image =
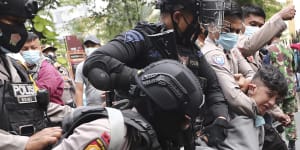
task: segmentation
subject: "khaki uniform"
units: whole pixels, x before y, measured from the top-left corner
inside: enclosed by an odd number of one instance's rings
[[[237,47],[240,51],[244,57],[248,57],[248,60],[251,65],[255,71],[261,66],[261,61],[260,59],[258,50],[265,46],[276,34],[280,33],[285,30],[287,26],[280,16],[276,13],[275,15],[271,17],[269,21],[268,21],[256,32],[250,37],[246,36],[241,36],[237,44]]]
[[[245,115],[253,117],[254,116],[253,107],[256,106],[254,100],[250,98],[244,93],[240,89],[239,85],[236,82],[233,75],[239,73],[243,74],[244,78],[252,78],[255,73],[251,68],[249,64],[241,54],[238,49],[233,49],[229,52],[225,54],[223,50],[215,45],[210,43],[206,43],[202,49],[202,51],[205,57],[215,71],[218,78],[219,83],[226,98],[229,104],[229,107],[233,110],[239,115]]]
[[[107,150],[108,148],[111,136],[109,119],[108,121],[107,117],[102,119],[99,119],[92,121],[88,123],[85,123],[75,128],[73,134],[71,135],[67,138],[62,140],[62,141],[59,145],[52,149],[55,150],[76,150],[74,149],[83,150]],[[129,149],[127,138],[125,136],[123,139],[124,139],[122,143],[122,150]],[[127,130],[125,125],[125,129],[123,135],[126,135]]]
[[[28,142],[29,137],[25,136],[13,135],[5,131],[0,129],[0,149],[7,150],[24,150],[27,142]],[[0,80],[5,81],[3,80],[8,81],[10,80],[16,82],[21,82],[21,79],[17,72],[17,71],[12,64],[10,58],[2,55],[0,59]],[[67,106],[62,106],[54,103],[50,103],[48,107],[48,114],[51,120],[55,122],[59,122],[63,120],[64,115],[70,112],[73,112],[71,108]],[[8,64],[4,67],[3,59],[6,59]],[[10,72],[10,74],[6,71],[8,70],[9,68]],[[10,78],[11,73],[12,76]]]

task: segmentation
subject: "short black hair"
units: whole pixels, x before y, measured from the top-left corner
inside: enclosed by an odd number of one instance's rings
[[[240,6],[236,1],[232,0],[226,0],[225,2],[225,6],[224,17],[228,17],[241,19],[242,21],[242,10]]]
[[[26,42],[30,42],[35,40],[40,38],[38,36],[38,35],[33,32],[28,32],[28,36]]]
[[[263,65],[256,73],[253,78],[252,81],[256,81],[261,82],[273,93],[273,92],[277,93],[280,98],[284,98],[287,94],[288,90],[288,86],[287,81],[284,76],[279,70],[278,68],[271,65]]]
[[[265,12],[262,7],[259,6],[254,4],[246,4],[242,6],[243,18],[244,20],[247,16],[248,18],[251,14],[257,16],[264,17],[262,18],[266,19],[266,15]]]

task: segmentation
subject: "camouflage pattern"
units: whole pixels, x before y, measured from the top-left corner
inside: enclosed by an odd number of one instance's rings
[[[270,55],[270,63],[274,66],[278,68],[284,75],[287,80],[288,84],[288,93],[283,102],[280,106],[284,113],[289,115],[292,119],[292,123],[285,129],[286,133],[286,136],[287,140],[292,140],[296,139],[296,131],[294,118],[294,113],[298,111],[296,95],[296,80],[295,71],[294,54],[292,49],[281,42],[273,42],[268,48]]]

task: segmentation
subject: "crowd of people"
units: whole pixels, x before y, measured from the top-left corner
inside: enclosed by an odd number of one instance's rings
[[[87,58],[76,67],[75,80],[70,76],[68,70],[56,62],[56,48],[51,45],[42,45],[40,37],[33,32],[29,32],[25,26],[25,21],[33,19],[38,9],[37,2],[29,0],[0,1],[0,119],[0,149],[9,150],[66,150],[75,149],[82,150],[131,149],[196,150],[295,150],[295,142],[297,138],[294,115],[298,110],[297,94],[299,87],[297,75],[300,70],[300,48],[299,44],[288,45],[279,39],[287,26],[285,22],[294,18],[296,13],[294,5],[287,6],[275,14],[267,21],[265,11],[259,6],[252,4],[240,6],[233,0],[158,0],[156,5],[160,11],[160,23],[140,22],[132,29],[119,34],[103,46],[96,36],[90,35],[83,39],[83,45]],[[278,122],[284,127],[287,143],[283,139],[280,129],[273,126]]]

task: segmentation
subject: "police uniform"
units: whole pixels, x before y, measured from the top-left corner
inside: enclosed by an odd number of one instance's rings
[[[1,117],[0,139],[6,139],[4,140],[0,140],[0,149],[15,150],[24,150],[29,138],[28,136],[46,127],[44,112],[40,110],[40,105],[37,104],[36,93],[33,94],[33,86],[24,68],[16,62],[10,58],[5,55],[1,54],[0,57],[0,71],[1,87],[1,91],[0,95],[5,97],[0,101],[1,107],[5,109],[2,110],[0,115]],[[61,122],[64,116],[68,113],[72,112],[72,108],[65,106],[61,106],[54,103],[50,103],[48,109],[48,114],[51,121],[57,122]],[[9,83],[13,88],[14,95],[8,95],[9,92],[3,87]],[[25,128],[30,129],[31,125],[33,130],[29,133],[22,133],[22,127],[26,132]],[[16,101],[19,103],[6,103],[6,100],[10,100],[12,102]],[[17,110],[11,110],[10,106],[15,106]],[[11,123],[14,124],[12,128],[6,126],[11,126]],[[8,115],[10,122],[6,121]],[[32,91],[30,92],[29,90],[32,86]],[[6,107],[10,109],[8,111]],[[24,89],[27,88],[27,90]],[[5,107],[2,106],[5,105]],[[9,113],[9,115],[6,114]]]
[[[285,30],[287,26],[280,16],[279,14],[275,14],[275,15],[271,17],[269,21],[268,21],[256,32],[250,37],[246,36],[241,36],[237,44],[237,47],[241,52],[244,57],[248,57],[248,60],[252,67],[256,72],[261,65],[261,57],[260,59],[258,50],[267,44],[276,34],[280,33]]]
[[[73,134],[68,137],[67,139],[63,139],[61,143],[52,150],[76,150],[74,149],[83,150],[97,150],[95,149],[102,150],[107,150],[110,143],[111,132],[109,119],[103,118],[103,119],[99,119],[83,124],[79,126],[75,129]],[[124,141],[121,141],[122,145],[122,150],[128,149],[127,139],[125,136],[121,138]],[[126,135],[127,128],[126,127],[123,134]]]
[[[156,150],[161,149],[157,139],[156,134],[151,125],[140,115],[134,110],[126,110],[122,111],[112,108],[103,108],[92,106],[88,106],[86,107],[80,107],[65,117],[63,123],[63,129],[65,132],[60,141],[54,146],[53,150],[68,150],[72,149],[89,150],[101,150],[114,149],[118,150],[135,149],[150,149]]]
[[[253,99],[249,98],[247,95],[242,92],[239,86],[236,82],[233,75],[239,73],[240,73],[246,78],[251,79],[255,73],[251,68],[251,67],[239,51],[235,48],[228,52],[219,47],[212,43],[207,42],[202,49],[202,51],[207,60],[215,71],[217,75],[221,88],[229,104],[229,107],[234,110],[237,114],[250,116],[254,116],[254,109],[253,109],[256,105]]]
[[[160,24],[153,24],[139,23],[135,28],[124,33],[118,36],[107,44],[101,47],[89,56],[85,62],[83,69],[84,76],[88,76],[89,80],[95,78],[100,78],[99,74],[91,75],[89,73],[92,69],[96,68],[100,68],[105,72],[109,74],[117,73],[119,74],[123,72],[125,65],[134,68],[140,69],[144,67],[153,62],[164,59],[169,58],[168,54],[172,51],[165,52],[157,47],[156,46],[157,43],[152,41],[149,36],[152,35],[161,33],[164,29],[164,25]],[[204,87],[204,91],[206,98],[206,105],[208,109],[209,114],[207,120],[211,121],[217,117],[221,116],[226,117],[228,116],[228,110],[227,106],[226,101],[218,84],[218,81],[214,72],[209,65],[199,49],[193,53],[191,50],[185,52],[184,56],[189,57],[187,66],[194,72],[194,74],[200,78],[206,78],[206,87]],[[113,85],[112,89],[121,88]],[[128,89],[130,83],[126,83],[126,88]],[[117,79],[111,83],[118,83]],[[96,88],[97,86],[95,82],[95,84],[91,82]],[[174,58],[174,59],[178,59],[177,54]],[[104,83],[96,83],[98,84],[102,84]],[[160,39],[163,41],[165,39]]]
[[[0,139],[3,139],[1,140],[0,141],[0,149],[7,149],[20,150],[24,150],[29,137],[23,136],[17,136],[10,134],[2,129],[0,129]],[[0,58],[0,77],[1,81],[7,81],[11,80],[16,82],[20,82],[21,80],[20,76],[18,75],[17,71],[14,67],[9,57],[5,56],[6,55],[1,55]],[[2,105],[3,99],[1,99],[1,107]],[[7,70],[8,68],[10,71],[9,73]],[[3,120],[0,121],[3,122]]]

